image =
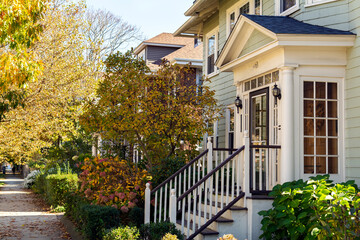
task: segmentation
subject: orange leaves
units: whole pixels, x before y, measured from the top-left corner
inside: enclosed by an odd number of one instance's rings
[[[144,194],[144,188],[147,177],[147,172],[143,170],[138,169],[133,165],[117,158],[111,158],[105,159],[96,158],[92,159],[85,159],[84,164],[80,167],[83,171],[80,175],[80,181],[81,185],[80,192],[88,199],[94,203],[101,205],[113,206],[125,210],[134,207],[142,201]]]

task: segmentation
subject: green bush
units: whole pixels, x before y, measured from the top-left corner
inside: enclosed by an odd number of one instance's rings
[[[139,230],[135,227],[131,227],[127,226],[125,227],[120,227],[113,229],[104,236],[103,240],[135,240],[139,239],[140,235]]]
[[[184,238],[180,231],[179,231],[173,223],[167,222],[162,222],[158,223],[150,223],[142,225],[140,231],[141,236],[143,240],[160,240],[168,233],[173,234],[171,235],[176,235],[179,240],[183,240]]]
[[[264,218],[261,220],[263,233],[259,238],[272,239],[358,239],[360,236],[360,194],[357,187],[353,181],[340,184],[332,184],[328,175],[312,177],[310,180],[305,182],[301,180],[290,182],[275,186],[269,195],[275,197],[272,208],[267,211],[258,212]]]
[[[120,224],[120,212],[116,209],[112,207],[107,206],[91,205],[87,204],[80,207],[80,220],[81,228],[86,237],[91,240],[96,239],[101,239],[104,234],[106,229],[117,228]]]
[[[87,205],[88,204],[85,200],[85,199],[75,193],[71,193],[73,194],[68,194],[65,199],[65,206],[64,204],[65,210],[65,214],[69,217],[74,220],[75,224],[80,228],[81,227],[79,223],[80,223],[82,218],[82,214],[81,209],[83,205]]]
[[[152,169],[150,173],[153,178],[152,179],[152,186],[155,187],[160,184],[175,173],[177,171],[183,167],[186,163],[185,158],[179,157],[171,157],[164,159],[158,164],[160,165],[155,165]]]
[[[34,192],[42,195],[46,193],[46,176],[48,175],[42,172],[36,176],[35,181],[31,188],[35,191]]]
[[[66,195],[76,191],[78,187],[78,178],[76,174],[51,174],[47,176],[46,177],[46,196],[49,203],[54,206],[64,205],[65,203],[65,199]]]
[[[143,208],[135,207],[131,209],[130,208],[129,217],[128,221],[126,222],[125,223],[123,218],[123,224],[129,225],[133,225],[137,227],[138,228],[140,228],[143,223],[144,225],[144,210]]]

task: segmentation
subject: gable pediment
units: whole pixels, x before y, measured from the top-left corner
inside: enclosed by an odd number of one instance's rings
[[[255,23],[248,19],[244,16],[241,16],[227,40],[223,49],[217,61],[217,66],[220,67],[238,58],[258,49],[267,44],[271,42],[276,41],[276,35],[270,31]]]

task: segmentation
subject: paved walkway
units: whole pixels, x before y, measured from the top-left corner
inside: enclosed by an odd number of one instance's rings
[[[9,240],[32,240],[36,239],[41,240],[70,239],[69,235],[65,230],[63,224],[59,221],[63,214],[55,213],[50,213],[47,205],[35,194],[29,190],[23,188],[23,179],[21,179],[19,175],[6,175],[6,179],[0,179],[0,184],[2,181],[5,185],[0,186],[0,239]]]

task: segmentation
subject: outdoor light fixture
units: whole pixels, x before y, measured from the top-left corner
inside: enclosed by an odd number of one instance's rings
[[[242,105],[242,101],[239,97],[238,95],[237,98],[236,98],[234,103],[235,103],[236,108],[237,106],[237,113],[239,113],[239,107],[241,110],[243,106]]]
[[[275,84],[272,90],[272,93],[275,98],[275,105],[277,105],[277,99],[279,99],[280,101],[281,97],[281,91],[277,86],[276,84]]]

